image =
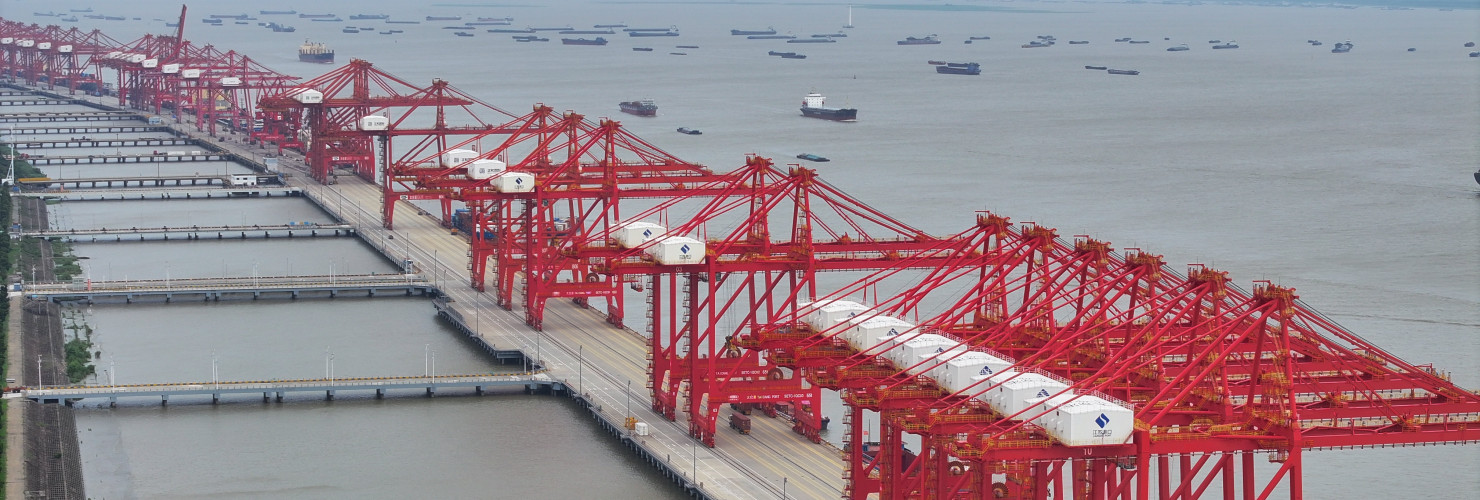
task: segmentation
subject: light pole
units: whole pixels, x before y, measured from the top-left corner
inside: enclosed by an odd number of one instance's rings
[[[42,378],[42,355],[38,354],[37,357],[37,363],[38,371],[37,382],[36,380],[38,386],[43,386],[44,384]]]
[[[427,377],[429,384],[430,382],[431,373],[430,368],[430,344],[428,343],[424,345],[424,376]]]
[[[212,382],[214,388],[219,388],[219,380],[218,361],[218,357],[214,351],[212,354]],[[110,383],[111,386],[111,380]]]

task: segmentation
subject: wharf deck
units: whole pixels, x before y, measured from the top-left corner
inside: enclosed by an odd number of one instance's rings
[[[23,231],[17,234],[23,237],[65,238],[74,240],[88,236],[114,236],[155,234],[164,235],[167,240],[171,234],[184,234],[189,239],[200,239],[202,234],[208,236],[213,232],[218,239],[226,238],[226,233],[237,233],[243,238],[260,233],[262,237],[270,237],[275,234],[290,237],[298,235],[318,236],[320,232],[337,236],[354,234],[355,226],[347,224],[293,224],[234,226],[229,225],[219,226],[101,228],[31,231]]]
[[[24,142],[19,142],[13,145],[22,152],[32,149],[103,147],[137,147],[160,146],[189,146],[198,145],[197,141],[191,139],[169,138],[103,139],[83,137],[65,140],[35,140]]]
[[[303,190],[297,187],[264,185],[254,186],[227,187],[212,185],[195,187],[121,188],[76,189],[40,191],[25,191],[13,194],[14,196],[31,197],[69,201],[114,201],[137,200],[234,198],[247,197],[302,196]]]
[[[75,165],[117,163],[171,163],[205,161],[219,161],[229,159],[227,154],[199,152],[188,154],[124,154],[82,155],[52,156],[31,155],[25,159],[33,165]]]

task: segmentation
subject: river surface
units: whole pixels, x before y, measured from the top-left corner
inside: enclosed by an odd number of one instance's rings
[[[632,39],[618,32],[604,48],[517,43],[498,33],[456,38],[438,22],[393,26],[404,34],[340,33],[344,24],[381,27],[371,20],[330,23],[262,16],[298,27],[297,33],[271,33],[253,24],[209,27],[197,18],[242,11],[236,4],[192,5],[185,37],[243,53],[278,71],[310,79],[339,66],[299,64],[293,52],[305,37],[334,46],[342,63],[358,57],[419,86],[439,78],[516,116],[536,103],[620,120],[625,127],[679,157],[729,171],[753,153],[791,164],[804,151],[833,159],[816,167],[824,180],[900,220],[937,234],[961,231],[980,209],[1059,228],[1062,236],[1083,234],[1164,255],[1170,264],[1203,263],[1225,271],[1246,287],[1255,279],[1295,287],[1305,302],[1362,337],[1413,363],[1433,364],[1466,388],[1480,387],[1480,198],[1472,174],[1480,163],[1480,62],[1462,44],[1480,40],[1480,10],[1459,10],[1039,2],[856,6],[850,35],[833,44],[794,44],[729,36],[728,29],[774,28],[800,36],[837,32],[847,17],[846,3],[797,3],[546,2],[535,5],[462,6],[334,1],[313,4],[314,12],[385,13],[404,20],[430,15],[513,16],[517,27],[626,22],[635,27],[678,26],[682,37]],[[187,273],[202,275],[264,273],[391,269],[350,239],[313,241],[179,242],[80,245],[90,273]],[[312,456],[357,440],[402,434],[382,405],[444,415],[448,428],[464,417],[458,404],[486,405],[490,414],[523,404],[564,408],[558,400],[512,397],[412,403],[398,400],[289,405],[262,412],[255,404],[83,413],[82,420],[140,418],[136,429],[83,439],[85,444],[123,440],[122,454],[139,459],[166,454],[143,436],[215,421],[173,418],[179,413],[230,414],[242,420],[325,412],[354,432],[328,439],[298,439],[292,452]],[[1313,498],[1455,498],[1480,489],[1480,458],[1477,447],[1314,452],[1306,456],[1305,490]],[[389,344],[382,357],[404,357],[414,372],[418,344],[455,338],[432,323],[423,301],[401,313],[427,321],[416,340],[363,333],[395,310],[378,299],[361,311],[297,313],[288,324],[327,314],[349,335],[308,335],[283,347],[255,345],[256,336],[199,348],[170,362],[191,367],[157,376],[207,376],[211,349],[225,364],[275,366],[313,372],[327,345],[346,364],[353,337]],[[190,310],[235,315],[238,323],[291,315],[282,303],[94,307],[101,336],[122,325],[107,316],[140,309],[161,311],[147,322],[162,322]],[[162,20],[178,17],[178,3],[143,0],[130,9],[141,21],[81,20],[121,41],[165,30]],[[315,213],[280,213],[276,200],[247,209],[230,205],[193,223],[234,223],[238,220],[315,220]],[[380,462],[362,449],[344,448],[326,459],[264,464],[263,477],[289,477],[299,469]],[[812,89],[829,96],[829,104],[860,108],[856,124],[801,119],[795,105]],[[143,203],[112,210],[63,207],[63,220],[76,226],[152,217]],[[203,455],[180,451],[178,456],[131,463],[136,470],[168,470],[183,485]],[[150,329],[127,339],[105,339],[105,359],[128,344],[185,342],[189,334]],[[481,452],[462,442],[422,446],[412,438],[393,447],[421,457]],[[589,429],[573,421],[545,438],[554,447],[607,446],[580,436]],[[32,11],[61,10],[68,4],[30,0],[7,3],[0,16],[39,21]],[[937,75],[926,60],[981,62],[980,77]],[[655,119],[619,115],[617,101],[654,98],[661,110]],[[155,494],[95,477],[128,476],[89,469],[89,491]],[[934,33],[943,45],[897,47],[895,40]],[[1142,71],[1139,76],[1116,76],[1084,69],[1087,64]],[[1039,35],[1055,35],[1060,44],[1046,49],[1019,48]],[[333,483],[331,496],[362,494],[345,481]],[[239,492],[233,484],[267,482],[235,478],[208,493]],[[804,61],[766,56],[768,50],[803,52]],[[143,376],[142,360],[131,360],[119,375]],[[1237,50],[1210,50],[1213,39],[1238,42]],[[486,467],[467,465],[455,478],[487,474]],[[1356,45],[1347,55],[1328,50],[1343,39]],[[677,135],[676,127],[700,128],[703,136]],[[171,201],[159,215],[191,209]],[[282,490],[281,496],[313,496],[312,490]],[[539,483],[556,482],[567,472],[551,472]],[[256,8],[306,8],[268,2]],[[620,464],[614,473],[643,477]],[[1122,36],[1151,44],[1112,43]],[[1189,52],[1164,51],[1185,42]]]

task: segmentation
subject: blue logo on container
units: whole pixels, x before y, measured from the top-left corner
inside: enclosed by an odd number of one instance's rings
[[[1095,423],[1101,428],[1104,428],[1108,424],[1110,420],[1108,416],[1102,413],[1095,419]]]
[[[685,244],[684,245],[680,247],[680,252],[686,254],[690,252],[690,248],[689,245]]]
[[[1040,389],[1040,390],[1037,395],[1037,397],[1048,397],[1051,395],[1045,390],[1047,389]]]
[[[651,237],[652,233],[651,229],[647,229],[649,230],[646,230],[642,233],[645,238],[650,237]]]
[[[898,333],[896,329],[890,329],[886,334],[886,336],[894,336],[898,335]]]
[[[944,351],[944,349],[942,348],[938,348],[936,352],[939,353],[945,352]]]
[[[993,373],[993,372],[989,366],[982,366],[984,367],[980,370],[979,375],[989,375]]]

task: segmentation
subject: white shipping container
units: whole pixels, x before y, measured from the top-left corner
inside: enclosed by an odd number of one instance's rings
[[[634,248],[666,234],[667,227],[659,224],[643,221],[630,221],[617,227],[614,232],[613,237],[622,248]]]
[[[1006,416],[1012,415],[1028,407],[1028,400],[1038,398],[1047,397],[1067,389],[1067,385],[1045,376],[1034,373],[1021,373],[1003,381],[977,398],[983,400],[996,411]]]
[[[532,174],[525,172],[505,172],[504,174],[492,179],[491,185],[495,191],[506,193],[519,193],[532,192],[535,187],[535,179]]]
[[[1130,409],[1094,396],[1082,396],[1075,401],[1059,406],[1040,419],[1040,425],[1058,440],[1068,446],[1116,445],[1125,443],[1130,436],[1134,427],[1134,413]]]
[[[158,59],[153,58],[144,60],[140,63],[143,68],[154,68],[158,67]]]
[[[943,336],[935,334],[921,334],[910,338],[902,340],[896,338],[893,342],[893,347],[883,355],[894,362],[897,367],[902,369],[913,364],[925,353],[934,353],[937,347],[956,346],[956,342]]]
[[[503,172],[507,169],[507,165],[503,161],[488,159],[477,159],[468,164],[466,176],[470,179],[479,180],[488,179]]]
[[[824,304],[814,303],[809,305],[802,320],[816,331],[825,331],[841,323],[866,312],[872,308],[856,302],[844,300],[832,300]]]
[[[161,72],[165,74],[176,74],[180,72],[181,65],[176,63],[172,63],[170,64],[166,64],[161,67]]]
[[[73,45],[67,44],[69,45],[60,45],[57,50],[61,53],[72,53],[74,49]]]
[[[359,129],[363,131],[382,131],[388,129],[389,121],[388,117],[377,115],[370,115],[361,118],[359,121]],[[320,102],[322,102],[322,93],[320,96]]]
[[[187,79],[195,79],[201,77],[201,69],[182,69],[180,73],[181,77]]]
[[[17,45],[21,47],[31,47],[35,44],[34,40],[24,39],[17,42]]]
[[[4,38],[0,38],[0,44],[7,45],[13,44],[14,42],[14,38],[12,37],[2,37]]]
[[[323,102],[323,93],[314,89],[293,89],[289,91],[293,99],[303,104],[318,104]]]
[[[52,46],[52,42],[38,42],[35,47],[39,50],[49,50]]]
[[[953,339],[947,339],[953,344],[939,345],[932,349],[926,348],[914,358],[907,371],[913,375],[922,375],[927,374],[933,368],[954,356],[962,354],[968,351],[968,347]]]
[[[865,316],[849,319],[850,329],[844,333],[844,337],[858,350],[877,354],[892,346],[892,343],[884,348],[875,349],[874,347],[893,338],[903,335],[913,335],[918,333],[914,324],[904,320],[887,316]]]
[[[134,64],[139,64],[143,62],[148,57],[143,54],[132,53],[128,53],[126,57],[127,62]]]
[[[936,379],[941,386],[954,392],[971,385],[974,378],[994,375],[1004,370],[1008,370],[1012,363],[1008,361],[983,352],[973,351],[961,354],[932,370],[931,376]]]
[[[480,155],[479,152],[466,149],[452,149],[440,154],[441,167],[446,168],[451,168],[456,167],[471,161]]]
[[[635,435],[640,436],[649,436],[649,425],[644,422],[635,422],[633,431]]]
[[[237,77],[224,77],[220,79],[220,85],[228,87],[235,86],[239,86],[242,84],[242,80]]]
[[[696,264],[704,261],[706,248],[705,243],[692,238],[680,236],[670,236],[659,239],[655,244],[648,247],[645,252],[651,256],[659,263],[665,265],[673,265]]]

